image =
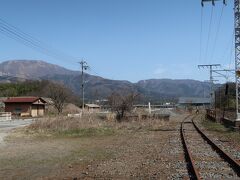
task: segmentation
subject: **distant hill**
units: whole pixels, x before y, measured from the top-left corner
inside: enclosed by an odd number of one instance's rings
[[[85,90],[87,99],[100,99],[108,97],[112,92],[117,91],[134,91],[140,93],[144,97],[146,101],[150,100],[153,101],[158,102],[170,99],[175,99],[181,96],[190,97],[190,96],[197,97],[202,97],[209,94],[209,83],[193,80],[188,80],[156,79],[142,80],[136,83],[132,83],[128,81],[114,80],[107,79],[97,76],[86,74],[85,75],[86,86]],[[7,61],[0,64],[0,73],[9,74],[0,77],[0,82],[11,82],[22,81],[25,79],[45,79],[62,83],[73,90],[76,93],[80,95],[81,91],[80,89],[81,79],[80,72],[72,71],[57,65],[47,63],[43,61],[25,60],[16,60],[12,61]],[[15,78],[11,77],[14,76]]]
[[[135,84],[128,81],[121,81],[105,79],[101,77],[85,74],[85,88],[86,98],[95,99],[100,99],[108,97],[112,92],[117,91],[133,91],[137,92],[136,86]],[[79,94],[81,93],[80,88],[81,90],[81,76],[80,74],[77,74],[73,75],[50,75],[42,77],[43,79],[56,81],[64,84],[72,89],[75,93]]]
[[[152,79],[148,80],[142,80],[137,83],[137,86],[142,88],[146,91],[148,91],[152,93],[164,94],[167,96],[177,97],[181,96],[204,97],[204,91],[206,95],[209,94],[209,90],[210,88],[209,84],[210,83],[193,80],[188,79],[182,80],[162,79]]]
[[[78,73],[76,71],[72,71],[62,67],[42,61],[36,60],[13,60],[11,61],[6,61],[0,64],[0,73],[18,77],[25,78],[33,79],[33,78],[37,79],[41,77],[46,75],[59,74],[74,74]]]

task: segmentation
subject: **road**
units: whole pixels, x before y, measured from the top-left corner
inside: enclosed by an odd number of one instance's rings
[[[32,119],[28,119],[26,120],[20,120],[4,121],[0,121],[0,145],[4,144],[4,137],[7,136],[8,133],[12,130],[16,128],[26,126],[32,123],[33,121]]]

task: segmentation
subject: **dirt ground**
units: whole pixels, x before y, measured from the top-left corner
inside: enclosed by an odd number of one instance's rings
[[[105,136],[83,137],[41,137],[23,134],[22,130],[13,131],[10,136],[6,138],[6,142],[4,146],[0,146],[0,179],[181,179],[188,177],[179,133],[180,123],[186,114],[171,117],[169,122],[159,122],[159,127],[154,129],[142,128],[133,129],[123,128],[118,130],[116,134]]]

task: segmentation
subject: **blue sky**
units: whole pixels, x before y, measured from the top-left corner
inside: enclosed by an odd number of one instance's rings
[[[0,18],[17,27],[23,31],[31,35],[48,45],[75,58],[67,60],[56,59],[33,50],[0,33],[1,48],[0,53],[0,62],[16,59],[27,59],[42,60],[76,70],[80,67],[76,62],[84,57],[92,69],[88,73],[102,76],[106,78],[115,79],[128,80],[134,82],[144,79],[157,78],[188,79],[207,80],[209,75],[207,69],[198,71],[197,64],[220,63],[223,67],[232,66],[234,61],[234,55],[231,56],[233,35],[233,0],[228,0],[228,6],[224,7],[219,34],[217,30],[223,4],[219,1],[213,9],[213,16],[208,49],[206,51],[212,4],[206,4],[203,10],[202,39],[202,57],[200,60],[201,5],[200,0],[174,0],[170,1],[156,0],[53,0],[20,0],[1,0],[0,13]],[[218,34],[216,42],[216,34]]]

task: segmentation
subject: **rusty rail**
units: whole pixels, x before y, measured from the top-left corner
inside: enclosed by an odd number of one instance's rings
[[[227,162],[229,163],[229,164],[240,178],[240,164],[232,157],[223,150],[218,146],[202,132],[197,126],[194,122],[192,118],[192,122],[194,126],[197,131],[202,137],[212,148],[214,150]]]
[[[199,180],[201,179],[198,171],[195,167],[193,158],[192,157],[191,153],[188,147],[185,138],[183,124],[184,124],[186,119],[190,117],[189,116],[185,118],[181,124],[180,132],[182,141],[185,154],[186,161],[188,162],[188,168],[189,166],[188,170],[190,177],[190,179],[194,179]]]

